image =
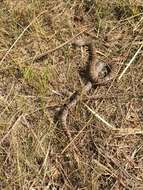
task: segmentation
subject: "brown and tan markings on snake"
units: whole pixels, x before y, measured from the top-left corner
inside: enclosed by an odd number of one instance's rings
[[[86,67],[86,72],[85,77],[87,82],[86,83],[83,88],[81,92],[76,91],[71,95],[66,103],[62,106],[58,112],[55,117],[55,121],[60,120],[60,121],[63,126],[63,127],[67,128],[67,119],[68,113],[71,108],[75,106],[80,97],[80,94],[88,92],[93,86],[100,84],[104,84],[106,83],[115,77],[115,74],[111,65],[104,62],[100,61],[97,60],[96,52],[96,48],[94,43],[92,40],[92,39],[87,38],[85,39],[81,38],[73,41],[73,45],[81,47],[82,46],[87,46],[89,54],[88,55],[88,61]]]

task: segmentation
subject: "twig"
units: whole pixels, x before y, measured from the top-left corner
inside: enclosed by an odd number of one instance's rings
[[[89,111],[96,117],[101,121],[108,127],[113,130],[117,130],[115,126],[114,128],[114,126],[110,124],[98,114],[88,106],[89,105],[84,104]]]
[[[35,57],[33,61],[34,62],[40,61],[40,60],[45,58],[49,55],[48,54],[53,52],[61,48],[72,41],[76,38],[83,33],[88,30],[86,26],[86,29],[84,29],[76,35],[70,39],[65,42],[61,44],[55,48],[51,50],[49,50]]]
[[[62,151],[61,154],[63,154],[70,146],[74,144],[75,141],[86,128],[88,126],[85,125],[79,132],[69,143]]]
[[[0,144],[2,144],[5,139],[9,136],[12,131],[19,123],[20,122],[23,115],[20,115],[11,127],[3,137],[0,141]]]
[[[26,28],[25,26],[25,28],[15,41],[8,50],[3,57],[0,62],[0,66],[1,65],[12,49],[24,34],[27,30],[36,20],[38,18],[43,14],[49,10],[44,10],[46,11],[43,11],[29,23],[29,26],[28,24]]]
[[[143,42],[140,47],[136,52],[126,67],[121,74],[118,79],[119,82],[120,80],[123,76],[127,70],[133,62],[139,53],[143,46]]]

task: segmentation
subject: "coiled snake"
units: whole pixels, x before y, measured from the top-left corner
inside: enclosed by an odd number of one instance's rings
[[[89,55],[88,58],[86,73],[87,82],[86,83],[82,89],[82,92],[77,92],[79,91],[74,92],[69,98],[67,102],[62,106],[56,115],[56,118],[58,118],[63,126],[63,127],[67,128],[67,119],[68,113],[71,108],[75,106],[80,97],[80,94],[88,92],[93,86],[94,85],[102,84],[106,83],[115,77],[115,75],[112,70],[113,70],[111,65],[97,60],[96,51],[95,45],[92,39],[87,38],[85,39],[81,38],[73,41],[73,45],[81,47],[82,46],[87,46],[88,48]]]

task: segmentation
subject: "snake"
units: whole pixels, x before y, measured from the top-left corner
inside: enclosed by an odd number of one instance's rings
[[[83,87],[81,91],[77,91],[75,92],[70,96],[65,104],[61,106],[60,110],[56,115],[60,121],[63,127],[67,130],[67,117],[70,109],[74,107],[77,103],[82,93],[86,93],[91,90],[91,89],[94,85],[103,84],[108,82],[112,80],[115,76],[112,71],[112,67],[111,64],[108,63],[108,64],[102,61],[97,60],[97,56],[95,44],[92,39],[88,38],[78,38],[80,39],[75,39],[72,43],[72,45],[80,47],[82,47],[86,46],[88,50],[88,59],[86,67],[86,75],[87,81],[85,85]]]

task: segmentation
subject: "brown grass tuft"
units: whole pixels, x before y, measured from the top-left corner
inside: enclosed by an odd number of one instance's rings
[[[143,129],[143,76],[142,46],[143,26],[143,9],[142,0],[132,0],[128,1],[120,0],[102,0],[98,1],[90,0],[54,0],[50,1],[44,0],[39,0],[31,1],[25,0],[21,1],[17,0],[1,0],[0,6],[0,88],[0,189],[5,190],[28,190],[26,189],[35,190],[92,190],[139,190],[143,189],[143,145],[142,141]],[[87,60],[87,53],[85,49],[79,48],[74,49],[71,42],[76,36],[93,38],[95,45],[97,49],[98,59],[115,64],[118,70],[117,80],[112,81],[104,85],[100,85],[86,93],[81,95],[77,104],[70,112],[67,118],[67,124],[69,137],[60,122],[54,122],[54,115],[66,101],[70,95],[77,90],[81,92],[84,84],[81,74]],[[37,62],[33,61],[46,52],[48,57]]]

